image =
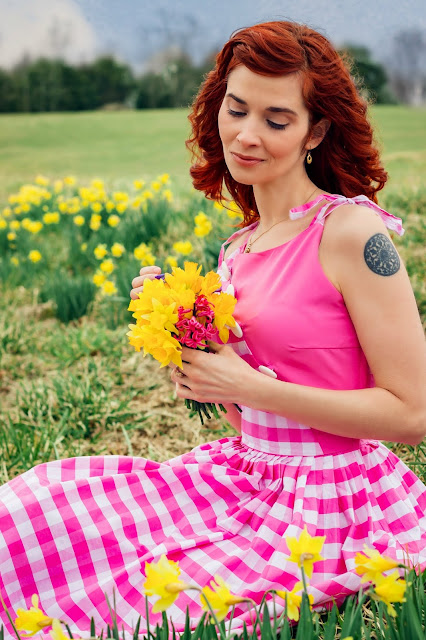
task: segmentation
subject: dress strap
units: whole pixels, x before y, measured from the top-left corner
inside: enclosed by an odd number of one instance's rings
[[[402,236],[404,232],[401,219],[382,209],[368,198],[364,195],[359,195],[351,198],[336,194],[322,194],[312,201],[303,206],[294,208],[290,210],[290,218],[294,220],[303,217],[317,204],[322,200],[327,200],[326,204],[321,208],[313,220],[323,225],[326,217],[335,209],[339,206],[345,204],[356,204],[368,207],[375,211],[382,219],[386,227]]]
[[[234,232],[222,245],[220,251],[218,261],[218,267],[222,266],[221,265],[223,260],[226,247],[228,244],[248,230],[253,229],[259,223],[256,220],[255,222]]]

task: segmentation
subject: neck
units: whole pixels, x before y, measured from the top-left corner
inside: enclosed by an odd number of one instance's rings
[[[254,195],[258,209],[262,228],[266,228],[280,221],[290,220],[289,215],[291,209],[300,206],[310,201],[321,193],[321,189],[317,188],[306,175],[306,179],[293,185],[264,185],[253,185]]]

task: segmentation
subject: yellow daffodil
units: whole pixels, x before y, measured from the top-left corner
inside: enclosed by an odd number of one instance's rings
[[[188,255],[194,250],[190,241],[178,241],[173,244],[173,247],[174,251],[183,255]]]
[[[15,230],[21,229],[20,228],[21,226],[21,222],[18,220],[12,220],[9,224],[10,229]]]
[[[173,202],[173,194],[171,190],[169,189],[164,189],[164,191],[162,193],[162,198],[166,200],[166,201],[170,203]]]
[[[73,186],[76,184],[76,180],[75,176],[73,176],[69,175],[69,176],[64,177],[64,183],[69,186]]]
[[[0,217],[0,230],[7,228],[8,226],[7,221]]]
[[[376,549],[368,548],[366,544],[364,544],[364,553],[359,552],[355,557],[356,573],[364,576],[364,581],[370,581],[374,582],[377,576],[388,570],[396,568],[398,566],[399,562],[381,555]]]
[[[208,297],[212,295],[216,291],[221,288],[221,279],[218,273],[211,271],[206,274],[201,285],[200,294],[204,295]]]
[[[93,276],[92,280],[94,284],[98,287],[101,287],[105,281],[106,280],[106,276],[104,273],[100,272],[96,272]]]
[[[49,185],[49,179],[46,177],[41,175],[37,175],[35,179],[35,183],[38,185],[42,186],[46,186]]]
[[[106,246],[106,244],[99,244],[94,250],[94,254],[96,258],[96,259],[101,260],[106,256],[108,252]]]
[[[57,193],[61,192],[63,188],[63,184],[62,180],[55,180],[54,183],[54,189],[55,193]]]
[[[37,234],[43,227],[43,225],[41,221],[30,221],[30,222],[27,227],[27,229],[30,233]],[[84,218],[83,221],[84,223]]]
[[[178,267],[172,268],[172,274],[166,274],[165,279],[168,285],[173,289],[177,289],[177,290],[186,288],[191,289],[195,292],[198,292],[203,281],[203,276],[200,275],[202,267],[193,262],[185,261],[184,266],[184,270]]]
[[[405,602],[406,600],[404,596],[407,586],[406,580],[399,578],[398,571],[394,571],[391,575],[385,576],[381,574],[377,574],[375,578],[374,596],[386,604],[389,615],[396,616],[396,611],[391,602]]]
[[[304,582],[300,581],[296,583],[291,591],[284,591],[278,590],[276,591],[277,595],[286,601],[287,599],[287,617],[291,620],[298,621],[300,612],[299,613],[302,596],[296,593],[303,589],[303,583]],[[312,606],[314,599],[312,594],[308,594],[309,603]]]
[[[158,177],[158,179],[162,184],[166,184],[169,180],[169,175],[168,173],[164,173]]]
[[[213,323],[215,327],[219,332],[219,336],[222,342],[226,343],[229,338],[229,331],[228,327],[232,327],[236,326],[236,322],[232,315],[234,311],[236,303],[236,298],[229,294],[223,292],[220,294],[213,294],[207,298],[214,306],[214,312],[215,314]]]
[[[200,596],[202,607],[205,611],[210,611],[210,605],[219,621],[223,620],[226,616],[231,606],[247,601],[247,599],[233,594],[231,593],[230,588],[222,578],[217,574],[210,583],[212,587],[207,586],[203,588]]]
[[[166,366],[171,362],[180,367],[183,366],[181,355],[181,345],[167,330],[157,331],[152,327],[147,325],[140,327],[136,325],[129,325],[131,330],[128,334],[130,342],[138,352],[143,345],[144,352],[144,356],[149,353],[161,364],[161,368]]]
[[[7,234],[7,239],[10,241],[12,241],[16,239],[16,237],[17,237],[15,232],[10,232],[8,233]]]
[[[92,179],[90,185],[93,189],[99,190],[103,190],[105,185],[104,186],[104,181],[98,178],[94,178],[96,179]]]
[[[323,558],[320,554],[325,540],[325,536],[319,536],[313,537],[308,533],[306,524],[298,539],[294,537],[286,537],[285,539],[288,547],[291,553],[289,560],[298,564],[299,567],[303,567],[306,575],[310,578],[312,577],[313,569],[313,564],[318,561],[323,560]]]
[[[101,225],[101,221],[102,219],[101,215],[93,213],[91,217],[89,226],[91,230],[96,231],[98,230]]]
[[[128,206],[126,202],[120,202],[116,204],[116,209],[118,213],[122,214],[127,210],[127,206]]]
[[[103,207],[103,205],[99,202],[95,202],[91,204],[91,208],[94,213],[99,213],[102,211]]]
[[[241,210],[235,201],[231,201],[228,203],[227,210],[227,215],[232,219],[236,218],[240,218],[243,219],[243,214]]]
[[[148,190],[144,190],[141,195],[144,200],[149,200],[154,198],[152,191]]]
[[[133,184],[136,190],[140,190],[144,187],[145,183],[143,180],[134,180]]]
[[[152,300],[153,306],[153,310],[149,316],[148,320],[150,325],[155,329],[159,330],[164,329],[173,333],[177,333],[175,324],[179,318],[178,314],[175,312],[176,308],[176,304],[174,302],[166,306],[157,300]]]
[[[118,192],[118,191],[113,193],[113,197],[114,201],[119,202],[127,202],[129,198],[129,195],[125,192]]]
[[[29,204],[27,203],[23,203],[21,207],[21,211],[24,213],[28,213],[29,212],[31,208]]]
[[[109,200],[106,203],[105,207],[107,212],[110,213],[115,209],[115,204],[113,201]]]
[[[53,640],[69,640],[69,636],[64,634],[60,621],[57,619],[53,619],[52,622],[52,628],[49,634],[50,639]],[[78,639],[74,636],[74,638]]]
[[[117,289],[115,285],[112,281],[108,280],[106,280],[102,283],[101,288],[102,294],[106,296],[111,296],[117,293]]]
[[[14,208],[14,214],[18,215],[22,213],[22,207],[18,206]]]
[[[171,267],[176,267],[178,266],[178,262],[176,257],[174,256],[168,256],[165,260],[165,264]]]
[[[60,212],[63,213],[67,213],[68,211],[68,204],[65,202],[60,202],[58,206]]]
[[[48,212],[43,215],[43,220],[45,224],[55,224],[59,223],[60,219],[60,214],[57,212]]]
[[[28,257],[33,263],[35,263],[39,262],[42,258],[42,257],[41,253],[37,250],[33,250],[29,252]]]
[[[140,261],[143,266],[149,266],[155,264],[155,256],[152,255],[150,247],[144,243],[142,243],[134,249],[133,253],[136,259]]]
[[[218,201],[215,201],[213,206],[217,211],[222,212],[224,210],[224,206]]]
[[[110,274],[114,270],[115,266],[112,260],[108,259],[106,260],[105,260],[99,265],[102,272],[106,274]]]
[[[15,256],[12,256],[10,259],[11,264],[15,265],[13,266],[18,266],[19,264],[19,258]]]
[[[163,553],[158,562],[145,563],[145,571],[146,579],[143,585],[144,592],[146,596],[156,595],[160,597],[154,605],[152,609],[154,613],[166,610],[177,598],[180,592],[188,588],[190,585],[178,579],[181,572],[178,563],[167,559]]]
[[[118,215],[112,214],[114,215],[110,215],[107,220],[108,225],[112,227],[116,227],[120,222],[120,218]]]
[[[88,246],[86,242],[85,242],[80,245],[80,248],[83,253],[84,252],[87,250],[87,246]]]
[[[81,226],[84,225],[85,221],[85,218],[81,215],[76,215],[73,220],[74,222],[77,226]]]
[[[125,247],[122,244],[118,243],[114,243],[111,247],[111,254],[115,257],[121,257],[125,251]]]
[[[18,631],[24,630],[29,633],[20,635],[25,638],[32,637],[43,629],[52,625],[52,618],[48,617],[39,607],[39,596],[35,594],[31,597],[32,606],[29,610],[17,609],[17,617],[15,621],[15,625]]]
[[[2,214],[6,219],[6,217],[10,217],[12,213],[12,211],[10,207],[6,207],[2,210]]]
[[[154,192],[158,192],[161,188],[161,183],[158,181],[152,181],[150,186]]]

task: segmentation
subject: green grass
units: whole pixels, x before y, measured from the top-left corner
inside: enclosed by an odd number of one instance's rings
[[[183,144],[189,133],[188,109],[131,111],[0,115],[0,146],[8,151],[0,157],[0,199],[16,189],[24,182],[31,181],[38,172],[53,178],[73,174],[83,181],[97,176],[113,181],[115,185],[126,184],[139,176],[149,181],[165,171],[172,176],[175,189],[179,192],[187,191],[192,187],[189,175],[190,155]],[[386,167],[390,174],[389,188],[419,186],[426,171],[426,109],[397,106],[374,106],[371,111]]]

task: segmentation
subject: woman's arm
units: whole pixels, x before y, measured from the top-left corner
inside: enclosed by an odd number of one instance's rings
[[[329,270],[333,271],[355,327],[359,340],[375,379],[376,388],[343,391],[329,390],[288,383],[270,378],[250,367],[227,346],[219,347],[216,354],[189,354],[190,362],[183,367],[189,379],[178,385],[178,395],[201,400],[232,402],[275,413],[325,432],[343,436],[402,442],[415,445],[421,442],[426,433],[426,348],[418,312],[408,275],[389,239],[387,231],[379,217],[368,209],[357,205],[348,205],[345,212],[338,212],[327,222],[320,254],[332,256],[327,262]],[[388,257],[382,254],[383,275],[374,272],[372,261],[364,256],[364,249],[377,233],[388,239]]]

